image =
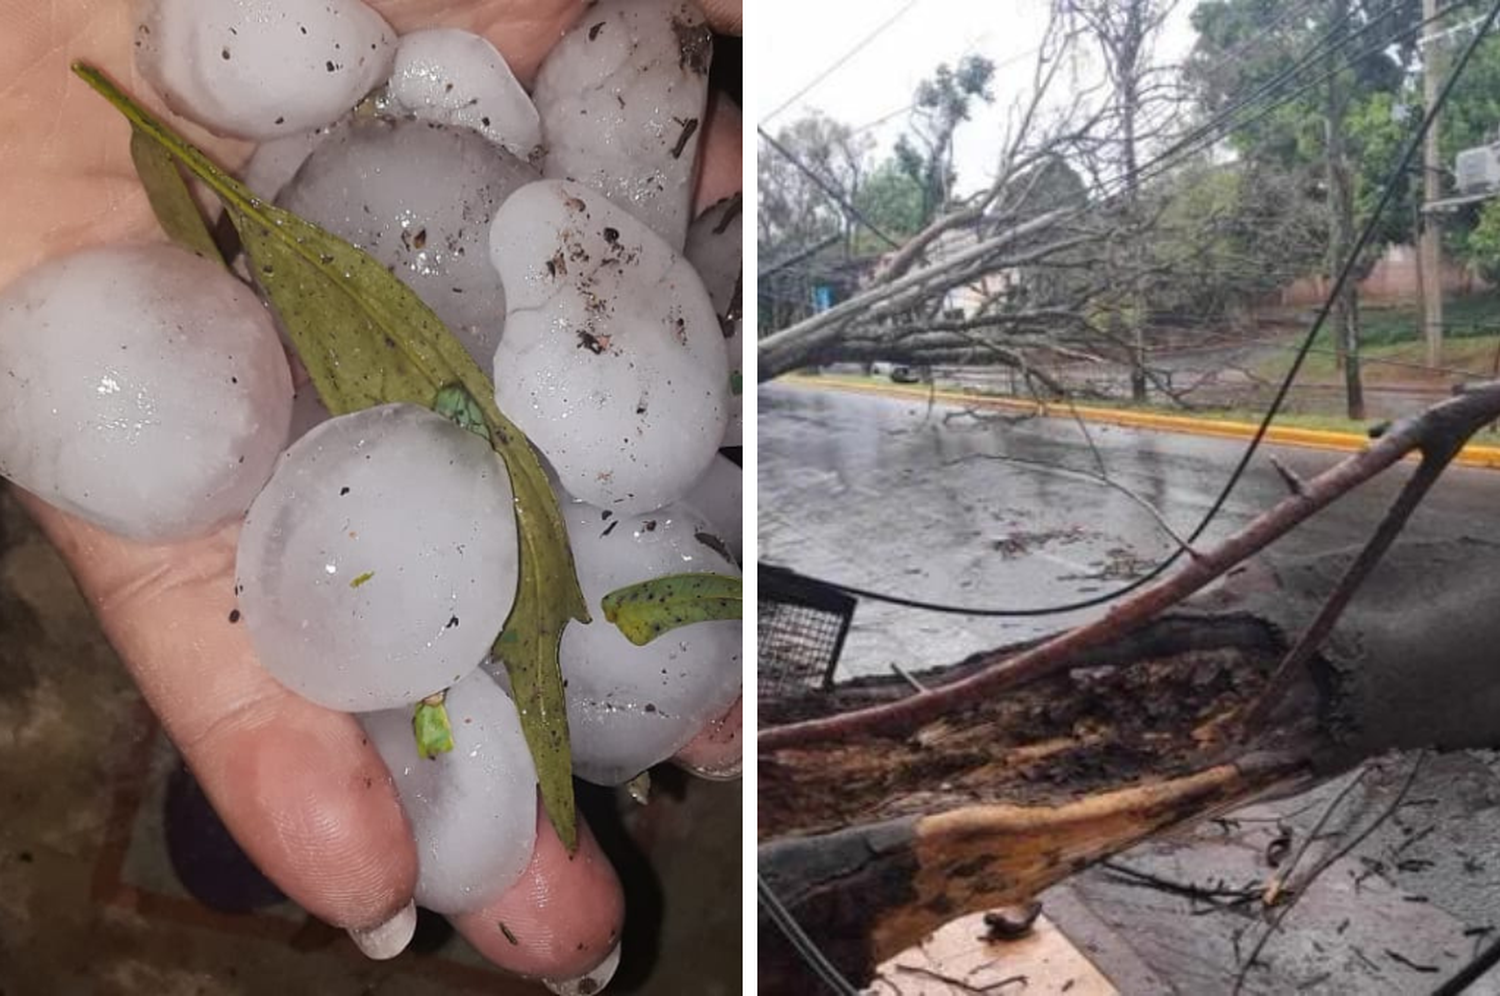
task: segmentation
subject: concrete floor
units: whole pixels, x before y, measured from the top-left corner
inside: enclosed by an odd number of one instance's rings
[[[1391,809],[1415,758],[1389,758],[1297,797],[1266,802],[1141,846],[1069,880],[1042,896],[1047,916],[1124,993],[1228,994],[1241,964],[1267,926],[1260,903],[1233,901],[1270,875],[1278,837],[1297,847],[1345,784],[1359,778],[1298,866],[1306,870],[1370,826],[1370,836],[1311,883],[1245,979],[1245,993],[1426,994],[1500,933],[1500,758],[1472,751],[1427,759],[1398,807]],[[776,385],[760,388],[760,558],[816,576],[963,604],[1031,606],[1107,590],[1129,576],[1131,562],[1160,557],[1171,543],[1146,513],[1114,490],[973,455],[1001,453],[1078,468],[1095,466],[1094,452],[1071,421],[1040,419],[1009,425],[950,419],[913,401]],[[912,670],[955,662],[968,654],[1075,624],[1099,609],[1036,621],[933,616],[862,600],[840,664],[841,674],[886,673],[893,662]],[[1180,532],[1192,527],[1207,509],[1242,443],[1089,425],[1088,432],[1111,475],[1151,501]],[[1408,527],[1421,539],[1488,533],[1500,507],[1500,473],[1454,469]],[[1301,553],[1337,549],[1361,539],[1400,484],[1393,479],[1356,494],[1306,524],[1296,537]],[[1285,493],[1273,469],[1262,459],[1250,471],[1209,536],[1224,535]],[[983,963],[990,977],[1010,977],[1025,959],[975,938],[966,951],[948,942],[949,964]],[[1336,454],[1276,447],[1276,457],[1305,477],[1339,459]],[[1492,974],[1468,992],[1500,994],[1500,976]],[[926,979],[910,992],[964,992]],[[1211,899],[1182,893],[1221,891]]]
[[[96,994],[103,996],[285,996],[290,993],[346,994],[545,993],[485,965],[438,917],[424,921],[412,950],[389,963],[369,963],[344,937],[283,900],[249,868],[208,812],[102,636],[60,561],[0,485],[0,996]],[[664,775],[665,790],[644,810],[617,807],[614,794],[596,792],[583,801],[595,811],[599,834],[627,882],[629,910],[622,966],[611,992],[727,994],[741,989],[741,785],[691,781]],[[253,901],[254,912],[223,912]]]

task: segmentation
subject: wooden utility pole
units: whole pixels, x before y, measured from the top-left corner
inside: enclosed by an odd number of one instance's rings
[[[1326,145],[1330,231],[1328,254],[1329,274],[1335,274],[1345,264],[1353,246],[1353,193],[1344,135],[1347,126],[1348,84],[1345,72],[1334,72],[1329,77],[1326,98]],[[1342,357],[1346,384],[1346,412],[1350,419],[1361,420],[1365,418],[1359,350],[1357,283],[1352,279],[1345,284],[1336,301],[1333,313],[1335,342]],[[1330,19],[1339,29],[1342,38],[1347,38],[1348,0],[1330,0]],[[1332,50],[1337,53],[1339,46],[1335,43]]]
[[[1418,252],[1419,284],[1423,305],[1423,322],[1427,366],[1441,366],[1443,337],[1443,303],[1441,237],[1439,218],[1437,213],[1424,209],[1442,198],[1441,163],[1439,148],[1439,120],[1434,118],[1425,138],[1423,160],[1423,200],[1424,206]],[[1439,87],[1439,55],[1437,14],[1438,0],[1423,0],[1424,32],[1422,55],[1424,94],[1424,110],[1430,112],[1436,100]]]

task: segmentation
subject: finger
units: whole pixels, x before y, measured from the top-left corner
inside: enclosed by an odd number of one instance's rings
[[[741,191],[743,184],[743,161],[742,116],[739,107],[724,93],[712,92],[706,114],[706,125],[700,148],[699,175],[694,208],[694,215],[720,200]]]
[[[587,6],[572,0],[484,0],[456,3],[451,0],[365,0],[381,13],[398,33],[436,27],[458,28],[486,37],[501,53],[518,80],[529,89],[542,59],[561,37],[582,15]]]
[[[623,891],[614,870],[586,826],[580,823],[578,850],[570,857],[539,805],[536,850],[522,878],[501,897],[480,910],[451,918],[455,926],[484,957],[507,969],[525,975],[556,980],[581,978],[608,960],[617,947],[624,916]]]
[[[725,713],[711,722],[674,758],[675,762],[695,775],[714,780],[732,780],[740,777],[742,772],[742,699],[738,699]]]
[[[319,707],[282,687],[256,661],[243,623],[232,623],[236,525],[203,539],[169,546],[146,546],[123,540],[55,510],[23,492],[23,501],[66,559],[111,642],[238,843],[277,887],[313,914],[342,928],[370,928],[390,921],[410,900],[416,872],[415,847],[385,766],[352,717]]]
[[[697,0],[699,5],[713,29],[722,34],[741,35],[743,30],[742,19],[742,0]]]

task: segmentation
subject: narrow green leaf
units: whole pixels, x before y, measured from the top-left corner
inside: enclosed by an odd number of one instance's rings
[[[507,465],[514,493],[522,568],[514,605],[493,651],[506,667],[550,821],[569,850],[576,848],[576,828],[564,691],[557,656],[562,630],[570,620],[589,621],[560,512],[539,460],[524,435],[497,409],[492,383],[425,304],[375,259],[299,217],[262,201],[175,132],[131,100],[97,69],[75,62],[73,71],[117,108],[141,134],[158,144],[191,175],[201,180],[219,197],[241,238],[253,272],[289,332],[324,404],[336,415],[392,401],[430,406],[441,389],[459,384],[481,411],[494,447]]]
[[[730,375],[730,386],[732,394],[739,397],[743,392],[742,373],[740,370],[733,370]]]
[[[451,752],[454,748],[451,724],[445,706],[445,692],[425,699],[416,705],[413,720],[413,730],[416,738],[419,755],[426,760],[434,758],[439,754]]]
[[[664,576],[622,588],[605,595],[600,604],[606,619],[616,625],[624,636],[636,645],[645,645],[669,630],[697,622],[742,618],[742,578],[708,573],[695,573]]]
[[[367,571],[357,576],[350,581],[349,586],[352,589],[357,589],[372,579],[375,575],[375,571]]]
[[[224,261],[185,180],[172,156],[149,136],[132,127],[130,150],[134,165],[155,215],[163,230],[174,242],[202,257],[222,265]]]

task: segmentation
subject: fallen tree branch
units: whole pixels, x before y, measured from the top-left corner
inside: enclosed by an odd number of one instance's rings
[[[1357,487],[1395,464],[1416,449],[1459,445],[1485,424],[1500,415],[1500,383],[1490,383],[1442,403],[1397,426],[1365,450],[1306,482],[1302,493],[1286,497],[1212,550],[1203,551],[1179,572],[1121,602],[1100,619],[1063,634],[1031,650],[1012,656],[998,656],[970,676],[902,700],[857,711],[762,730],[757,744],[762,753],[864,735],[901,736],[925,722],[1004,689],[1015,688],[1064,669],[1081,652],[1120,638],[1205,586]]]

